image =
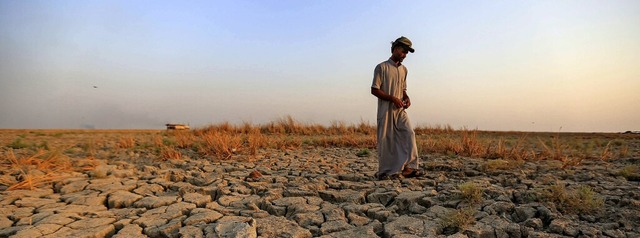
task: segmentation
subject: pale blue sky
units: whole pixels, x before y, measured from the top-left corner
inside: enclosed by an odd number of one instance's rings
[[[390,57],[390,42],[402,35],[411,38],[417,51],[404,61],[409,70],[408,85],[413,106],[408,110],[413,123],[419,125],[449,124],[457,129],[463,126],[485,130],[556,131],[640,131],[640,1],[255,1],[0,1],[0,128],[162,128],[167,122],[186,123],[196,127],[224,121],[262,123],[290,115],[303,122],[327,124],[334,121],[375,123],[376,98],[369,92],[374,66]]]

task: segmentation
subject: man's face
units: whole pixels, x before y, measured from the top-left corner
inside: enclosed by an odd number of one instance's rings
[[[402,62],[407,55],[408,54],[408,50],[401,46],[397,46],[399,47],[395,47],[392,53],[392,58],[393,56],[394,61]]]

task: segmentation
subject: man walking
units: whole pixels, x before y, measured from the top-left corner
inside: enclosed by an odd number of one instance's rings
[[[406,86],[407,68],[401,63],[409,52],[413,53],[412,42],[407,38],[403,36],[392,42],[391,50],[392,54],[389,60],[383,62],[377,65],[374,71],[373,81],[370,92],[378,98],[377,117],[377,144],[379,168],[375,176],[380,180],[407,177],[418,177],[424,174],[418,167],[419,161],[415,136],[413,129],[406,111],[411,105]]]

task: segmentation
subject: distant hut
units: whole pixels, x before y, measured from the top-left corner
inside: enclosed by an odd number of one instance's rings
[[[191,128],[187,125],[181,124],[166,124],[167,130],[188,130]]]

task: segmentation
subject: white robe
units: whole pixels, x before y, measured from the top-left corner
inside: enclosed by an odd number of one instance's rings
[[[419,162],[415,135],[405,108],[398,108],[390,101],[378,99],[377,118],[377,142],[378,160],[379,164],[378,173],[388,175],[401,172],[405,167],[417,169]],[[397,66],[390,58],[389,60],[381,63],[375,67],[372,88],[380,89],[387,94],[402,99],[406,86],[407,68],[403,65]]]

